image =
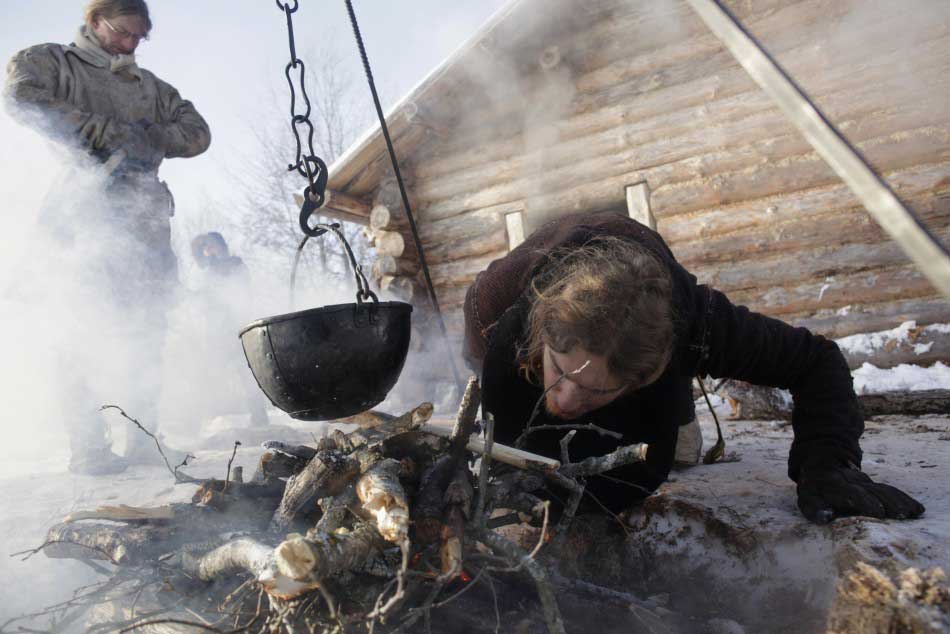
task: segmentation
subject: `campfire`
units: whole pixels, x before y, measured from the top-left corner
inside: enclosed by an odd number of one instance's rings
[[[88,606],[99,605],[86,631],[156,631],[305,632],[412,631],[437,623],[436,631],[499,631],[500,622],[517,617],[521,631],[563,632],[580,604],[603,617],[612,611],[647,633],[673,631],[675,614],[624,592],[561,576],[553,563],[559,550],[575,547],[579,531],[571,530],[584,489],[585,477],[645,458],[648,448],[641,444],[622,448],[606,456],[572,463],[569,458],[570,429],[565,437],[561,462],[494,443],[492,419],[478,420],[480,386],[471,378],[452,426],[434,424],[432,404],[424,403],[399,417],[371,411],[338,421],[358,425],[350,434],[337,429],[311,446],[269,441],[250,480],[229,462],[225,479],[197,480],[168,465],[178,482],[198,484],[192,502],[151,508],[119,506],[74,513],[49,530],[46,542],[37,549],[50,557],[80,559],[108,574],[108,581],[85,590],[59,609],[64,618],[77,618]],[[555,510],[541,491],[548,487],[566,501]],[[555,597],[566,590],[572,594],[570,607]]]

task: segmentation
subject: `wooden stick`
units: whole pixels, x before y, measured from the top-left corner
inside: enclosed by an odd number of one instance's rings
[[[496,442],[492,447],[491,455],[492,459],[522,469],[558,469],[561,465],[560,461],[547,457],[500,444]],[[422,426],[422,430],[443,437],[451,437],[451,428],[437,423],[427,423]],[[485,441],[479,438],[471,438],[466,446],[467,450],[481,455],[485,454]]]
[[[174,508],[168,505],[159,507],[136,507],[124,505],[116,506],[101,506],[91,511],[77,511],[69,514],[63,518],[62,523],[68,523],[91,519],[117,521],[172,520],[175,516]]]

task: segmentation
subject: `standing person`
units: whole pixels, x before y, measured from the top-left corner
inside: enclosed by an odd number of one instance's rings
[[[63,363],[60,380],[71,447],[70,471],[89,474],[117,473],[129,464],[161,459],[150,438],[132,429],[124,458],[112,453],[106,425],[96,405],[120,399],[129,411],[154,431],[166,313],[177,279],[177,262],[170,243],[170,218],[175,210],[171,193],[157,175],[163,158],[192,157],[204,152],[210,144],[209,127],[190,102],[183,99],[175,88],[136,64],[135,50],[151,33],[152,24],[145,0],[92,0],[85,8],[85,20],[71,45],[39,44],[18,52],[9,63],[5,92],[10,113],[68,149],[76,161],[47,198],[44,213],[52,222],[47,251],[59,259],[49,267],[49,277],[68,281],[62,293],[68,317],[64,319],[71,344],[59,352]]]
[[[612,511],[626,508],[653,492],[667,477],[674,460],[679,430],[694,417],[691,378],[706,375],[789,389],[794,397],[793,439],[787,473],[797,483],[798,507],[807,518],[821,524],[839,516],[862,515],[884,518],[915,518],[924,512],[923,505],[892,486],[874,482],[860,470],[863,418],[846,361],[833,341],[732,304],[724,294],[702,285],[677,262],[660,235],[626,216],[611,211],[570,216],[545,225],[512,252],[478,275],[465,300],[465,357],[482,374],[483,408],[495,416],[495,440],[510,444],[523,436],[527,450],[558,458],[562,431],[526,431],[526,426],[588,423],[622,434],[621,441],[589,430],[579,430],[569,446],[573,460],[605,454],[623,445],[648,442],[647,461],[616,469],[588,480],[587,490]]]
[[[237,335],[241,327],[251,320],[244,312],[250,289],[250,281],[247,267],[239,256],[231,255],[226,241],[219,232],[209,232],[195,237],[191,242],[192,254],[197,264],[209,274],[204,294],[208,331],[202,339],[210,345],[213,365],[220,371],[218,378],[220,382],[227,384],[237,381],[242,392],[252,426],[263,426],[268,424],[264,396],[252,378],[246,363]]]

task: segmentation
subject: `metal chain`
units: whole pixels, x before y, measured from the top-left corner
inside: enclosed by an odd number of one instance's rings
[[[314,126],[310,119],[312,107],[305,87],[305,65],[297,56],[293,24],[293,15],[298,9],[298,0],[291,3],[275,0],[277,6],[286,16],[289,45],[290,61],[284,70],[290,90],[291,127],[295,138],[296,150],[294,161],[288,165],[288,171],[296,171],[308,179],[309,185],[304,191],[304,204],[301,211],[300,220],[301,229],[308,237],[314,237],[325,232],[325,228],[311,228],[307,222],[311,214],[324,203],[328,176],[326,163],[315,152],[313,146]],[[299,92],[302,100],[303,112],[298,114],[297,90],[292,74],[294,70],[298,71]],[[303,138],[305,138],[307,147],[305,153]]]

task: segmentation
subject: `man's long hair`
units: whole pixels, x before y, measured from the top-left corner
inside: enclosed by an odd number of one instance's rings
[[[610,373],[634,389],[650,384],[660,376],[669,362],[673,345],[673,325],[671,279],[668,271],[655,256],[635,242],[611,236],[596,237],[580,247],[565,248],[552,252],[531,285],[532,304],[529,314],[527,338],[519,351],[519,367],[529,381],[540,383],[544,346],[548,344],[555,352],[566,353],[578,345],[589,353],[605,356]]]
[[[91,0],[86,7],[84,13],[85,23],[91,26],[97,17],[103,17],[107,19],[127,15],[139,15],[145,22],[149,32],[152,28],[152,23],[150,19],[149,10],[145,0]]]

